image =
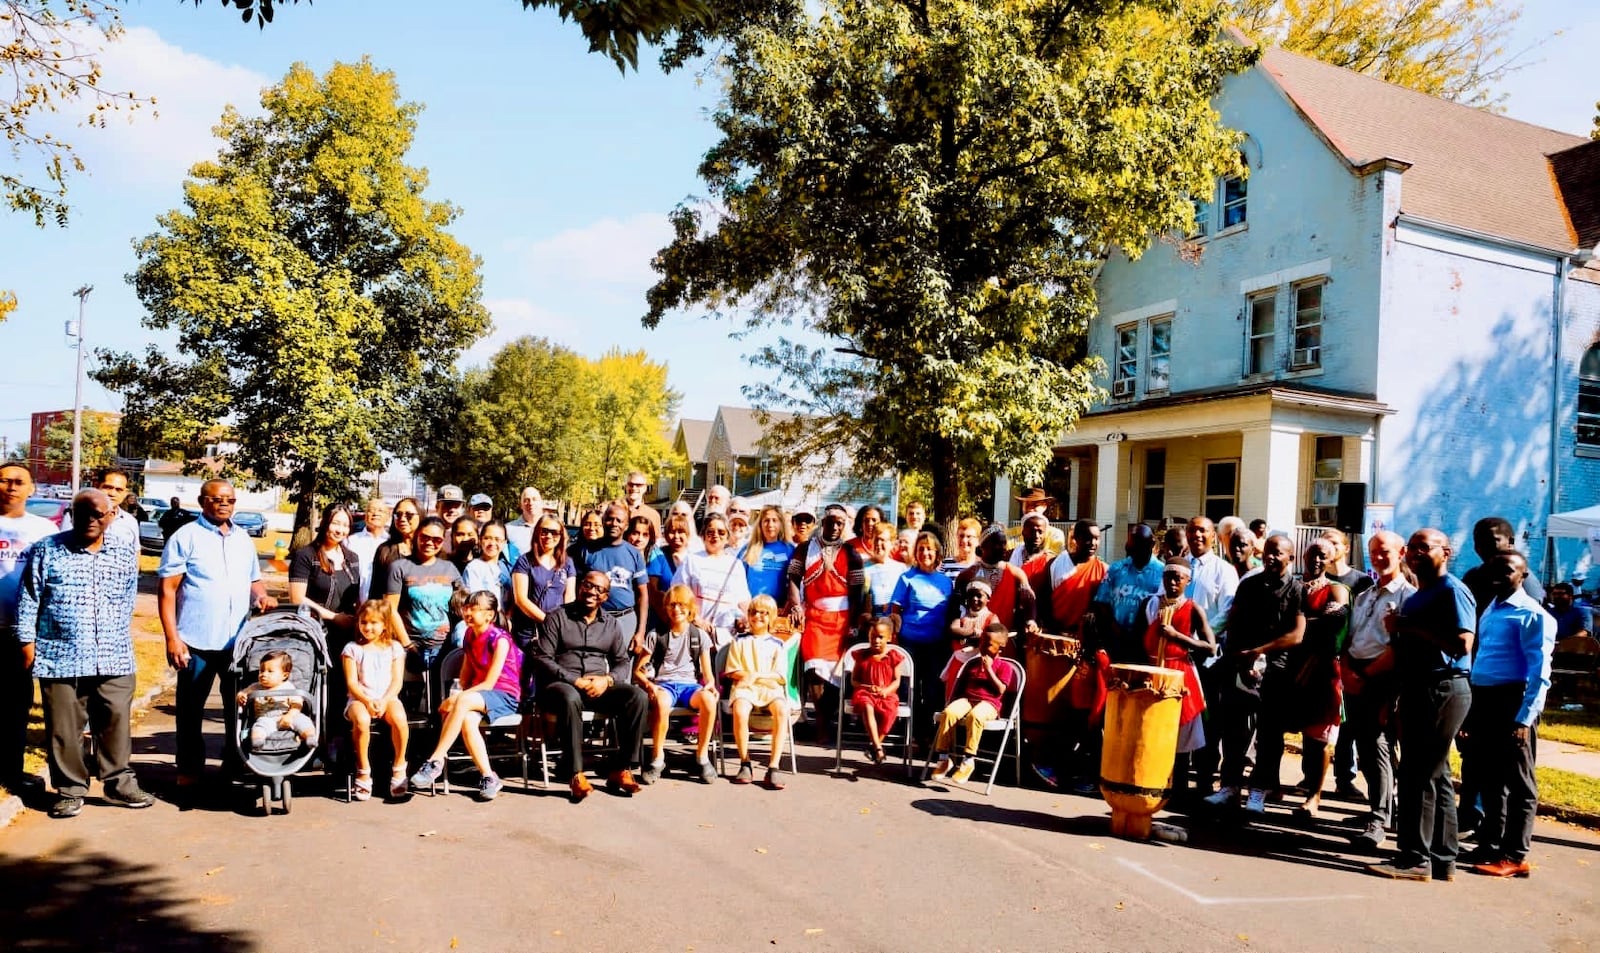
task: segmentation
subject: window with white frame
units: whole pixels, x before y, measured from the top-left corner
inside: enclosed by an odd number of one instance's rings
[[[1578,390],[1576,414],[1576,455],[1587,457],[1600,457],[1600,344],[1589,347],[1580,362],[1578,378]]]
[[[1149,323],[1149,339],[1146,392],[1167,392],[1170,388],[1170,375],[1172,332],[1172,316],[1168,315],[1151,319]]]
[[[1276,337],[1276,295],[1270,292],[1250,297],[1248,304],[1247,353],[1246,376],[1269,373],[1274,370],[1274,361]]]
[[[1116,329],[1115,365],[1112,386],[1112,399],[1133,398],[1135,391],[1135,384],[1138,372],[1138,324],[1124,325]]]
[[[1222,206],[1220,227],[1225,230],[1245,223],[1247,216],[1247,180],[1241,176],[1227,176],[1222,180],[1221,191]]]
[[[1294,342],[1290,365],[1294,369],[1320,368],[1322,362],[1323,292],[1326,283],[1320,281],[1297,286],[1294,290],[1295,309],[1294,330]]]
[[[1210,220],[1212,213],[1212,203],[1207,200],[1197,198],[1193,200],[1194,224],[1188,235],[1189,238],[1194,239],[1206,237],[1210,231]]]
[[[1315,438],[1313,458],[1310,506],[1337,506],[1339,489],[1343,476],[1343,438],[1338,436],[1320,436]]]
[[[757,478],[757,488],[763,490],[771,489],[776,485],[777,479],[775,463],[771,457],[760,457]]]

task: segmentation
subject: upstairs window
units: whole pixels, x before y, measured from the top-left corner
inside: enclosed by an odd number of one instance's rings
[[[1149,327],[1149,341],[1148,364],[1146,389],[1148,393],[1169,391],[1170,385],[1170,377],[1172,321],[1171,316],[1151,320]]]
[[[1203,238],[1210,234],[1210,220],[1212,213],[1212,205],[1210,201],[1199,199],[1193,199],[1194,211],[1194,225],[1187,237],[1193,239]]]
[[[1222,202],[1221,228],[1225,230],[1245,223],[1247,215],[1247,182],[1242,176],[1228,176],[1223,179],[1221,188]]]
[[[1322,364],[1323,282],[1300,286],[1295,289],[1295,308],[1294,341],[1291,363],[1291,369],[1318,369]]]
[[[1128,399],[1134,397],[1136,380],[1138,372],[1138,324],[1120,327],[1116,330],[1115,365],[1112,388],[1112,399]]]
[[[1600,343],[1586,350],[1581,361],[1579,371],[1576,424],[1576,452],[1579,456],[1600,457]]]
[[[757,476],[757,488],[763,490],[772,489],[776,484],[776,467],[771,457],[762,457],[759,461],[759,468]]]
[[[1270,293],[1251,298],[1249,304],[1246,374],[1251,376],[1269,373],[1274,370],[1275,338],[1276,328],[1275,296]]]

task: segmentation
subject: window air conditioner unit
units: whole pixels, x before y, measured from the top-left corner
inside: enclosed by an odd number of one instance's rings
[[[1320,362],[1320,346],[1297,348],[1292,351],[1291,366],[1297,368],[1318,366]]]
[[[1134,396],[1135,388],[1135,381],[1132,377],[1119,380],[1113,381],[1112,394],[1113,398],[1129,398]]]

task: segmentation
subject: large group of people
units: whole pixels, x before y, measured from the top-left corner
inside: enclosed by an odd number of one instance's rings
[[[630,795],[663,777],[669,717],[689,712],[695,780],[717,779],[708,748],[721,706],[731,716],[741,784],[756,780],[750,745],[753,718],[769,719],[770,758],[761,783],[784,788],[783,736],[808,701],[822,738],[835,711],[850,708],[866,727],[868,757],[881,763],[903,688],[925,714],[910,726],[937,779],[965,783],[985,724],[1015,703],[1020,665],[1048,639],[1070,642],[1076,663],[1026,757],[1042,783],[1095,791],[1106,698],[1118,663],[1154,664],[1182,672],[1184,690],[1172,783],[1178,807],[1259,816],[1291,794],[1280,779],[1286,734],[1300,734],[1304,775],[1295,815],[1317,819],[1330,775],[1339,794],[1364,777],[1366,814],[1352,841],[1376,852],[1394,835],[1397,851],[1371,871],[1398,879],[1451,879],[1460,862],[1491,876],[1525,876],[1536,797],[1534,750],[1557,631],[1575,625],[1570,587],[1553,589],[1551,614],[1506,521],[1488,517],[1474,529],[1479,565],[1459,578],[1450,572],[1451,544],[1441,531],[1378,532],[1365,541],[1368,572],[1351,568],[1346,535],[1329,528],[1303,547],[1261,522],[1197,517],[1176,528],[1129,525],[1119,561],[1100,559],[1101,527],[1088,520],[1053,526],[1041,490],[1020,498],[1024,515],[1015,547],[1002,526],[961,519],[946,539],[914,501],[897,522],[876,504],[785,514],[712,487],[701,510],[679,503],[663,514],[644,503],[645,476],[630,474],[622,497],[580,514],[573,539],[532,486],[521,490],[518,519],[499,521],[490,497],[442,486],[432,513],[415,498],[367,503],[360,533],[350,509],[332,505],[289,565],[288,601],[326,629],[338,693],[321,734],[350,739],[357,800],[373,796],[369,740],[386,725],[396,750],[388,795],[434,784],[458,738],[481,773],[479,798],[492,800],[501,788],[484,746],[484,725],[533,710],[546,720],[574,801],[588,796],[584,712],[609,719],[613,743],[600,772],[611,791]],[[0,467],[0,626],[4,626],[5,779],[21,774],[19,721],[37,675],[43,686],[56,817],[79,813],[89,778],[78,737],[87,718],[107,799],[133,808],[151,803],[128,768],[127,712],[132,690],[131,617],[137,572],[137,527],[124,512],[128,478],[115,470],[73,499],[73,529],[60,533],[21,509],[33,486],[24,466]],[[199,516],[171,532],[158,567],[160,620],[177,680],[178,793],[191,795],[206,763],[201,714],[219,674],[228,700],[229,646],[252,611],[271,608],[252,541],[231,522],[235,488],[218,479],[201,487]],[[439,720],[436,742],[409,775],[406,684],[418,685]],[[298,711],[254,711],[261,732],[288,728],[310,743],[318,729]],[[456,685],[430,684],[449,649],[462,651]],[[262,685],[290,677],[281,660],[262,661]],[[1463,754],[1460,804],[1447,758],[1453,745]],[[1460,828],[1476,829],[1477,848],[1458,859]]]

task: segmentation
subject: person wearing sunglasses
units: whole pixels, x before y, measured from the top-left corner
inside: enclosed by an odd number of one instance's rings
[[[370,576],[363,576],[368,585],[367,599],[383,599],[388,593],[388,583],[391,566],[400,558],[413,555],[412,540],[422,516],[422,506],[415,497],[404,497],[395,504],[392,511],[391,523],[386,540],[377,547],[374,553]]]
[[[421,520],[412,541],[412,555],[398,558],[390,567],[386,596],[396,631],[402,634],[401,643],[409,651],[413,651],[425,666],[431,668],[450,632],[450,602],[456,590],[462,586],[462,577],[456,566],[441,555],[448,531],[445,521],[437,516],[428,516]]]
[[[57,527],[49,519],[26,512],[26,502],[36,488],[31,471],[20,462],[0,464],[0,783],[14,791],[25,790],[31,783],[31,776],[24,771],[24,755],[27,725],[34,692],[32,678],[13,633],[20,587],[28,552],[36,542],[57,533]]]

